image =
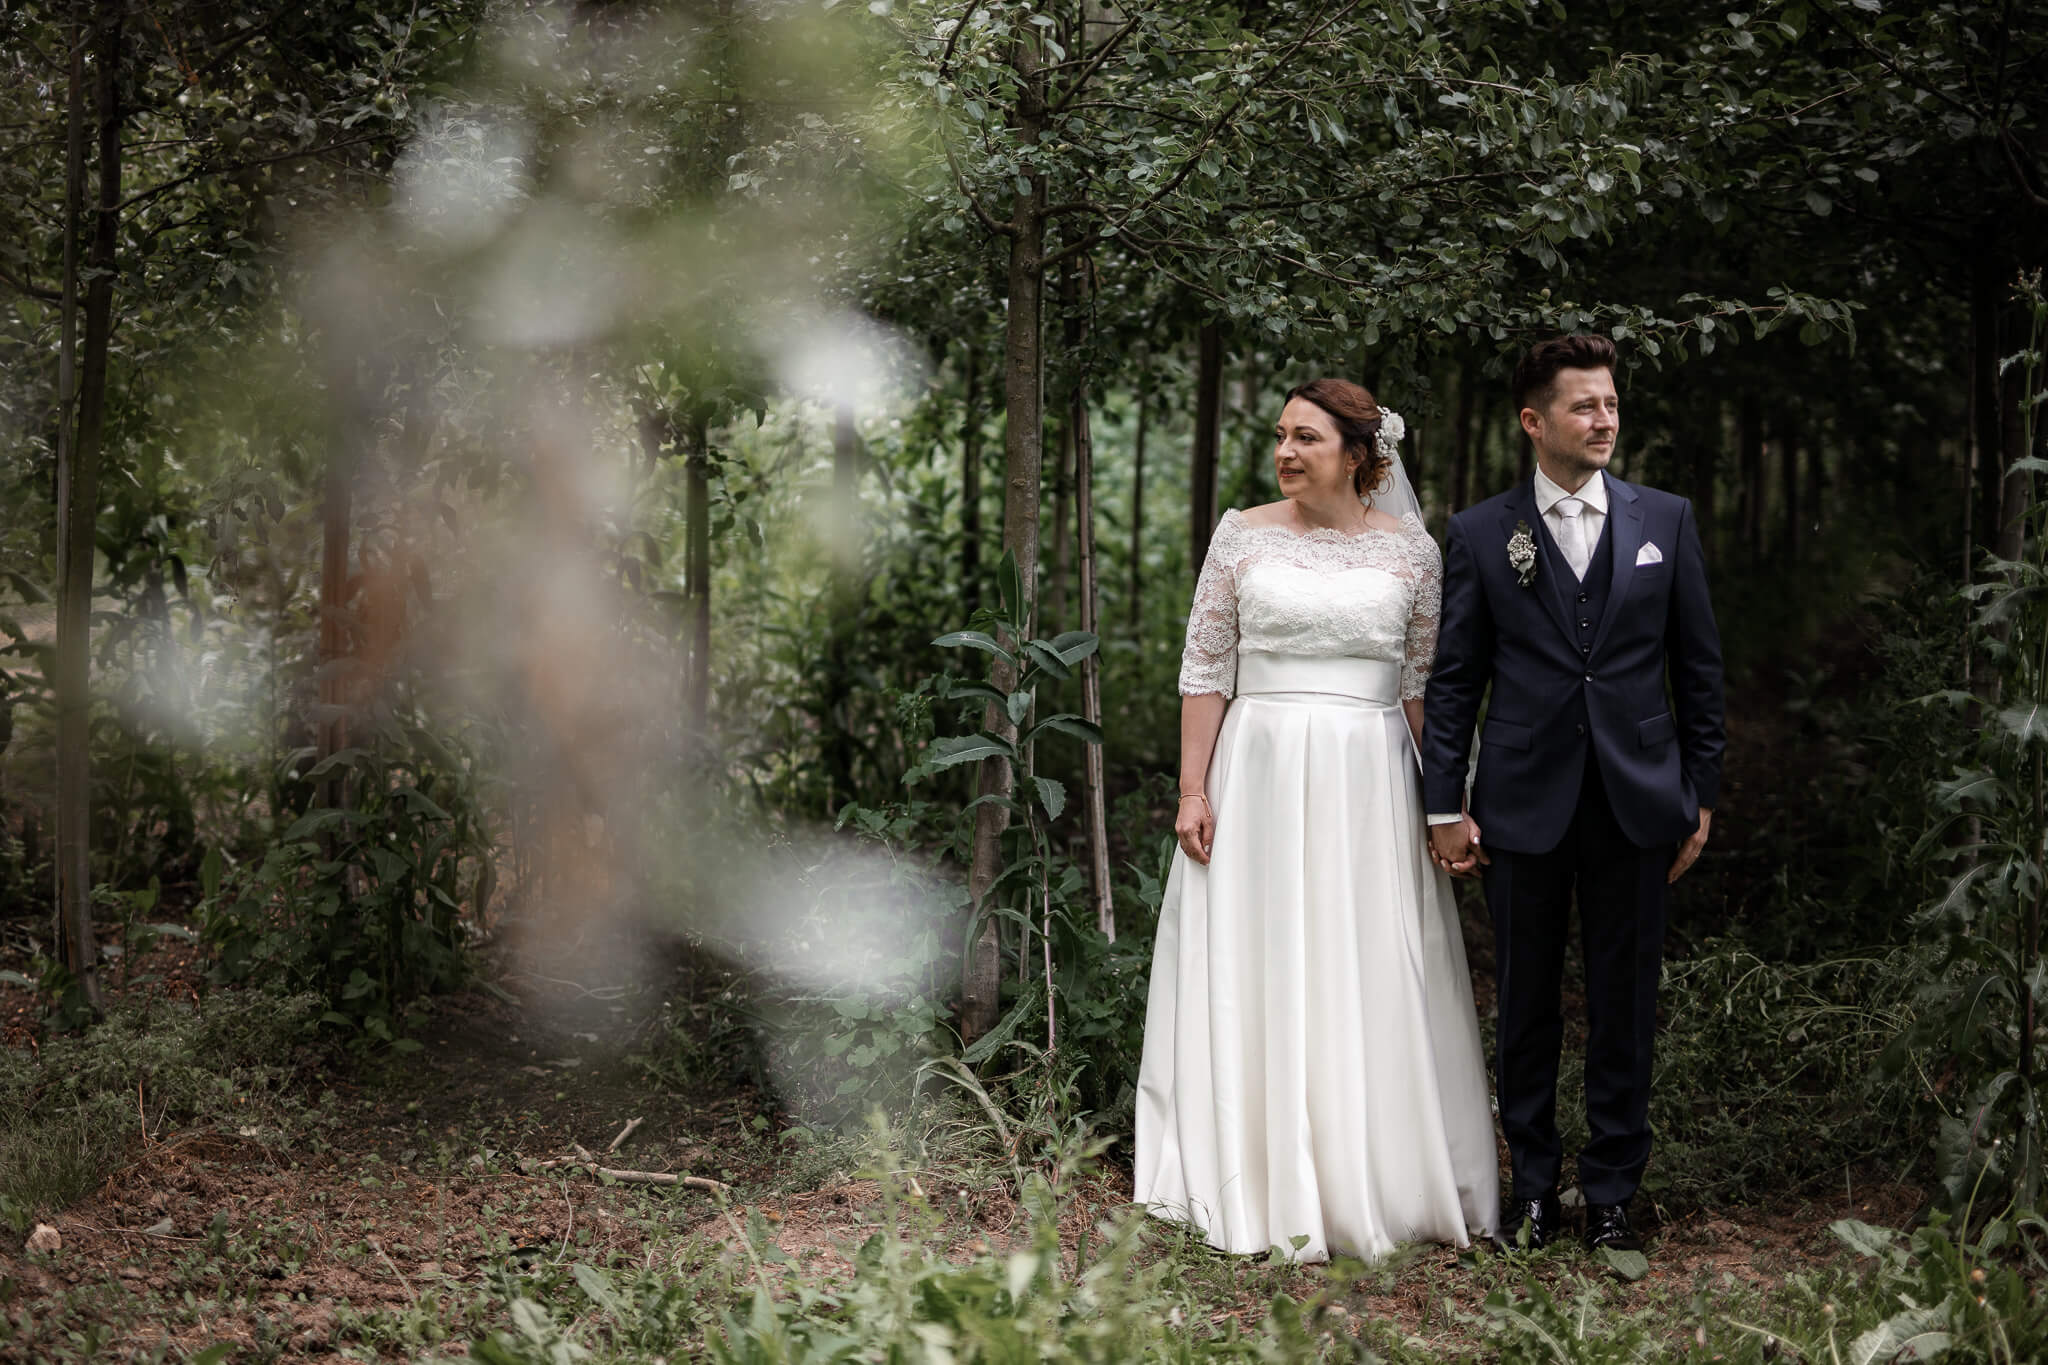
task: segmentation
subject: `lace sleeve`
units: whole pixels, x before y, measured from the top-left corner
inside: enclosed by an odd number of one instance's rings
[[[1409,559],[1414,571],[1414,598],[1405,635],[1401,696],[1404,701],[1422,699],[1434,664],[1442,606],[1442,555],[1434,541],[1419,524],[1410,529]]]
[[[1228,512],[1215,530],[1199,579],[1189,617],[1178,691],[1185,696],[1219,693],[1228,698],[1234,694],[1238,629],[1236,574],[1238,516]]]

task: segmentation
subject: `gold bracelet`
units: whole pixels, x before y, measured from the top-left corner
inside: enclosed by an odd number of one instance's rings
[[[1198,793],[1180,793],[1179,800],[1184,801],[1187,799],[1199,799],[1203,800],[1205,805],[1209,804],[1208,799],[1204,793],[1196,792]]]

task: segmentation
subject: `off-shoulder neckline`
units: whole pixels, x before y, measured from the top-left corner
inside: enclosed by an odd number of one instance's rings
[[[1396,528],[1389,529],[1368,525],[1356,532],[1348,532],[1333,528],[1312,528],[1306,531],[1296,531],[1282,525],[1259,525],[1250,522],[1241,509],[1232,508],[1225,512],[1223,520],[1235,519],[1243,532],[1274,532],[1290,539],[1308,541],[1333,540],[1349,543],[1361,541],[1372,535],[1396,536],[1413,534],[1424,530],[1421,519],[1413,512],[1403,513]]]

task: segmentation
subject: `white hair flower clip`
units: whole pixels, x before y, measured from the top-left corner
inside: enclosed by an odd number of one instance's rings
[[[1376,450],[1384,460],[1396,458],[1400,441],[1404,438],[1407,428],[1403,417],[1396,411],[1383,409],[1381,422],[1376,437]]]

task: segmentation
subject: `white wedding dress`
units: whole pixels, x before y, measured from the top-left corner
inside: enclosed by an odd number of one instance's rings
[[[1333,1251],[1371,1258],[1411,1239],[1459,1244],[1496,1231],[1499,1166],[1472,989],[1448,880],[1428,860],[1418,767],[1400,701],[1421,697],[1433,657],[1441,598],[1441,556],[1417,518],[1355,535],[1253,526],[1233,510],[1219,524],[1198,583],[1180,682],[1182,694],[1232,693],[1206,782],[1217,826],[1207,868],[1176,853],[1157,928],[1137,1103],[1135,1200],[1157,1216],[1194,1225],[1219,1250],[1325,1260]]]

